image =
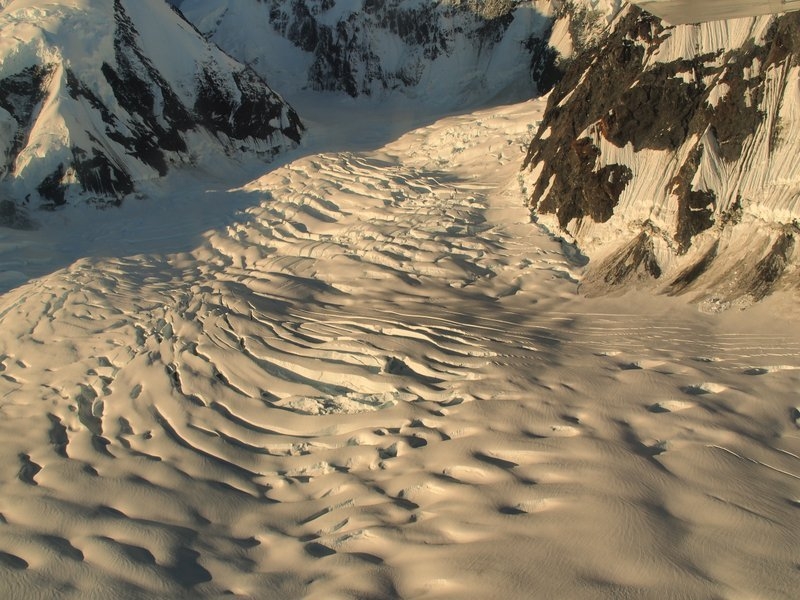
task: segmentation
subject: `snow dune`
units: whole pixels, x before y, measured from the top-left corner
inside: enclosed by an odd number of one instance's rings
[[[581,275],[580,260],[530,222],[516,173],[543,103],[531,102],[440,119],[375,150],[333,151],[320,130],[308,137],[329,150],[300,157],[249,182],[199,200],[224,222],[213,228],[206,217],[158,212],[161,229],[136,228],[105,215],[106,235],[71,250],[91,252],[65,268],[25,283],[0,297],[0,573],[0,596],[12,598],[139,598],[533,598],[664,597],[791,598],[799,586],[797,517],[800,495],[797,309],[781,294],[744,314],[705,315],[675,300],[634,295],[590,301],[575,294]],[[233,216],[217,204],[222,195],[243,211]],[[175,178],[162,195],[183,195]],[[350,122],[350,131],[375,134]]]

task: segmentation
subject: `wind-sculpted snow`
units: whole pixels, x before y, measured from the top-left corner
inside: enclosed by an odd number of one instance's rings
[[[298,159],[230,193],[252,198],[251,208],[228,227],[209,231],[191,252],[89,258],[9,292],[0,299],[0,595],[9,598],[47,597],[54,589],[63,598],[444,598],[793,596],[798,584],[796,514],[800,500],[796,323],[753,309],[750,327],[696,313],[671,301],[585,300],[574,294],[581,263],[529,221],[514,179],[531,121],[540,118],[540,105],[532,103],[441,120],[374,152],[329,152]]]

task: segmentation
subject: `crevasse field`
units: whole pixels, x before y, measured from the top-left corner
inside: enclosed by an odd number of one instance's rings
[[[544,102],[529,102],[434,119],[334,101],[301,107],[310,128],[305,143],[280,166],[219,165],[214,173],[180,172],[117,209],[72,208],[43,216],[37,232],[0,231],[4,291],[0,304],[0,598],[248,598],[261,599],[794,598],[800,588],[800,428],[798,311],[793,297],[777,295],[750,310],[707,315],[680,299],[634,293],[596,300],[579,296],[583,258],[530,222],[519,166]]]

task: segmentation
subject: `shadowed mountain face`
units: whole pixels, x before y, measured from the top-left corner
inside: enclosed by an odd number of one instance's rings
[[[596,262],[584,286],[589,293],[601,293],[620,284],[653,285],[670,293],[695,292],[717,307],[757,300],[776,287],[789,283],[800,194],[800,117],[796,109],[800,95],[800,17],[799,13],[671,28],[649,14],[632,7],[621,15],[605,36],[573,61],[549,99],[548,108],[526,158],[532,206],[541,221],[575,239]]]
[[[6,195],[17,201],[54,208],[80,196],[93,198],[101,203],[116,202],[134,190],[137,181],[165,175],[172,165],[189,164],[223,153],[253,152],[269,157],[299,141],[302,126],[295,112],[256,74],[207,43],[183,17],[160,0],[115,1],[83,0],[74,3],[58,2],[35,6],[30,3],[6,3],[0,10],[0,27],[9,43],[3,46],[0,71],[0,175]]]
[[[248,63],[282,90],[307,89],[343,92],[351,96],[375,96],[400,89],[429,102],[483,101],[509,88],[530,95],[536,91],[530,75],[532,63],[538,71],[547,70],[547,60],[554,58],[541,41],[547,37],[551,24],[551,3],[508,0],[447,0],[440,2],[412,0],[228,0],[216,3],[205,0],[182,0],[180,9],[211,39],[240,60]]]

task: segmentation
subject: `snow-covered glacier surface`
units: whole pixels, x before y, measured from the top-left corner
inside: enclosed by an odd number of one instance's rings
[[[549,206],[578,240],[628,241],[588,218],[575,228],[575,210],[606,217],[605,199],[635,166],[631,187],[662,176],[655,156],[682,134],[667,110],[657,122],[639,113],[640,127],[618,131],[631,115],[616,109],[596,136],[600,159],[588,142],[573,143],[558,126],[568,108],[587,119],[584,71],[568,71],[575,93],[556,89],[549,98],[441,114],[471,96],[424,77],[461,74],[457,56],[439,55],[429,73],[395,97],[384,96],[383,80],[368,77],[370,99],[290,89],[306,128],[301,138],[295,114],[263,85],[265,56],[226,57],[162,2],[0,1],[0,15],[18,36],[0,37],[2,51],[34,40],[27,67],[57,48],[97,59],[55,61],[55,74],[82,73],[78,81],[13,77],[0,84],[0,137],[7,150],[30,138],[21,156],[46,162],[60,156],[46,140],[81,139],[142,178],[120,206],[100,211],[84,202],[34,214],[38,230],[22,230],[30,216],[0,204],[0,215],[19,228],[0,228],[0,598],[237,598],[264,599],[793,598],[799,586],[797,520],[800,497],[800,317],[795,296],[778,287],[748,312],[701,313],[682,299],[621,287],[619,297],[585,298],[598,277],[581,253],[534,224],[526,203],[545,164],[519,172],[534,135],[542,152],[579,151],[575,183],[600,196]],[[557,69],[587,57],[636,59],[656,30],[669,90],[696,92],[701,63],[683,64],[678,56],[768,38],[768,20],[709,27],[694,37],[637,25],[621,35],[622,49],[592,55],[621,6],[607,2],[440,2],[459,28],[505,14],[511,32],[522,9],[551,15],[546,43],[561,56]],[[227,23],[237,23],[248,49],[259,39],[243,25],[265,23],[263,40],[291,66],[315,56],[276,36],[258,11],[307,11],[363,50],[364,31],[356,32],[351,8],[424,7],[425,2],[241,2],[205,2],[216,16],[200,28],[221,44]],[[709,183],[720,166],[700,150],[680,183],[684,224],[706,224],[703,199],[726,197]],[[183,161],[182,150],[161,153],[170,167],[163,177],[122,143],[143,144],[174,129],[190,149],[208,149],[208,159]],[[760,65],[731,64],[756,78],[740,81],[721,70],[703,101],[722,108],[745,92],[760,102]],[[242,76],[275,103],[285,130],[259,140],[228,133],[280,122],[269,110],[248,110]],[[212,103],[193,86],[210,72],[187,53],[161,51],[179,41],[214,59],[208,68],[233,84]],[[37,137],[39,104],[80,123],[59,137]],[[715,150],[722,159],[757,142],[718,124]],[[84,26],[97,25],[100,46],[57,26],[74,8]],[[640,218],[626,186],[607,224]],[[679,230],[690,255],[713,230],[691,227]],[[178,106],[208,119],[183,131],[171,117]],[[761,127],[761,114],[745,101],[740,125]],[[568,192],[570,171],[561,169],[547,189]],[[778,135],[767,160],[793,158]],[[5,193],[23,165],[19,158],[7,164]],[[620,89],[635,97],[651,78]],[[781,120],[790,124],[791,102],[781,101]],[[646,252],[632,272],[655,261]],[[247,155],[265,149],[272,163]],[[780,210],[767,201],[765,222]],[[612,141],[633,134],[629,149]],[[541,145],[562,135],[566,146]],[[351,74],[371,63],[352,60]],[[398,57],[418,52],[397,44]],[[461,66],[478,66],[474,51]]]
[[[64,252],[47,254],[47,245],[14,246],[21,268],[65,265],[0,296],[0,592],[6,598],[139,598],[312,598],[749,597],[792,598],[798,586],[796,515],[800,498],[797,310],[791,299],[776,294],[740,320],[737,314],[703,315],[679,300],[630,294],[621,299],[588,300],[575,293],[583,272],[581,259],[530,222],[516,175],[534,124],[542,119],[543,102],[529,102],[444,118],[381,142],[374,137],[390,116],[338,110],[331,130],[316,126],[301,148],[269,173],[177,174],[89,226],[82,206],[55,212],[38,232]],[[329,102],[307,113],[311,124],[334,109]],[[194,201],[212,216],[191,215]],[[347,150],[334,147],[349,130]],[[170,201],[186,211],[163,210]]]

